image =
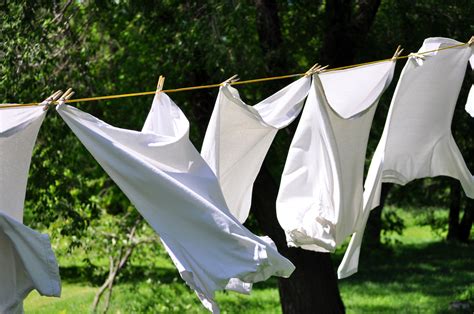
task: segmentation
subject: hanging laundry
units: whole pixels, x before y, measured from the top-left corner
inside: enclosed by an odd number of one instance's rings
[[[395,62],[391,61],[314,75],[312,85],[297,129],[290,147],[282,177],[276,206],[278,220],[285,232],[288,245],[321,252],[331,252],[349,236],[353,233],[362,212],[363,198],[363,184],[364,164],[369,133],[376,107],[383,92],[390,83],[393,76]]]
[[[34,107],[0,108],[0,313],[21,313],[23,309],[23,300],[31,290],[36,289],[40,294],[48,296],[60,296],[61,289],[60,284],[59,269],[47,235],[41,234],[27,227],[22,224],[25,195],[29,168],[34,144],[40,127],[46,113],[43,106]]]
[[[473,47],[461,46],[461,47],[425,54],[423,58],[416,56],[409,58],[402,72],[393,97],[382,136],[372,159],[365,184],[364,199],[364,213],[356,232],[353,236],[338,271],[339,278],[344,278],[356,272],[364,229],[371,209],[379,205],[382,182],[390,182],[404,185],[414,179],[439,176],[449,176],[459,180],[467,196],[474,199],[474,180],[451,133],[451,124],[456,103],[469,59],[473,53]],[[418,53],[453,45],[462,44],[454,40],[446,38],[427,38]]]
[[[241,100],[237,90],[229,85],[225,85],[220,88],[219,92],[204,139],[201,154],[214,172],[218,179],[227,204],[232,214],[242,223],[247,219],[250,210],[253,185],[270,146],[278,130],[285,127],[293,121],[299,114],[310,87],[310,77],[303,77],[266,99],[254,106],[248,106]]]
[[[465,108],[468,113],[469,113],[471,117],[474,117],[474,84],[472,84],[470,90],[466,104]],[[473,70],[474,72],[474,55],[470,57],[470,61],[471,70]]]
[[[43,105],[38,107],[0,108],[0,210],[1,212],[20,222],[23,220],[23,209],[25,198],[26,188],[32,153],[35,141],[46,112],[43,109]]]
[[[75,108],[62,104],[57,107],[57,111],[98,162],[123,191],[161,238],[181,276],[191,288],[195,290],[205,307],[216,313],[220,310],[214,300],[215,291],[230,288],[237,282],[237,287],[242,288],[241,282],[248,284],[266,279],[273,275],[289,277],[295,267],[266,242],[253,234],[244,227],[232,216],[227,207],[216,177],[189,140],[189,122],[181,111],[165,93],[155,95],[152,108],[141,132],[117,128]]]
[[[0,212],[0,313],[23,313],[23,301],[30,292],[35,288],[42,296],[54,296],[59,297],[61,293],[61,286],[60,281],[59,268],[53,252],[51,246],[48,235],[39,233],[31,229],[19,222]]]

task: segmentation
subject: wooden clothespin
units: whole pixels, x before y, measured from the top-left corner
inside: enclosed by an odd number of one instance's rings
[[[64,103],[74,95],[74,90],[73,92],[72,88],[68,88],[64,94],[62,94],[58,101],[60,103]]]
[[[419,66],[421,66],[423,65],[425,60],[427,56],[428,55],[426,55],[422,53],[410,53],[408,56],[409,60],[413,60],[411,61],[414,62]]]
[[[395,60],[400,56],[404,49],[400,47],[402,46],[398,45],[398,47],[397,47],[395,52],[392,58],[392,60]]]
[[[74,90],[73,92],[72,88],[69,88],[57,99],[58,100],[53,102],[57,105],[59,105],[63,104],[74,95]]]
[[[225,86],[224,85],[233,83],[238,81],[239,80],[238,75],[239,74],[236,74],[234,75],[221,83],[221,86]]]
[[[470,46],[474,44],[474,36],[472,36],[468,42],[469,47]]]
[[[323,66],[322,66],[317,63],[311,67],[305,74],[305,77],[310,76],[314,74],[323,72],[329,65]]]
[[[414,58],[418,59],[425,60],[426,57],[427,56],[422,53],[411,53],[407,56],[410,58]]]
[[[58,90],[48,97],[42,102],[39,105],[45,106],[43,110],[46,111],[49,107],[49,105],[55,101],[61,96],[62,92],[61,90]]]
[[[160,75],[159,78],[157,85],[156,92],[157,93],[161,92],[163,90],[165,78],[164,76]]]

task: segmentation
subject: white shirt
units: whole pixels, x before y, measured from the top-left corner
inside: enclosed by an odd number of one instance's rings
[[[313,75],[313,83],[287,157],[277,200],[277,217],[286,234],[288,245],[301,247],[305,249],[324,252],[333,252],[337,246],[343,242],[345,238],[353,233],[362,212],[363,198],[363,173],[368,137],[375,110],[381,95],[392,80],[395,63],[390,61],[343,70]]]
[[[242,223],[247,219],[250,210],[253,185],[266,155],[278,130],[285,127],[293,121],[299,114],[310,87],[310,77],[303,77],[254,106],[248,106],[240,98],[237,90],[228,85],[221,86],[215,105],[204,139],[201,154],[218,178],[227,204],[232,214]]]
[[[361,241],[370,210],[379,205],[382,182],[390,182],[404,185],[414,179],[439,176],[448,176],[459,179],[467,197],[474,198],[474,180],[455,142],[451,132],[451,124],[455,106],[463,80],[468,60],[472,55],[474,47],[464,46],[425,54],[425,60],[413,56],[408,60],[400,76],[392,101],[382,136],[372,159],[365,185],[365,195],[364,214],[350,243],[338,272],[340,278],[346,277],[357,271]],[[446,38],[427,38],[418,52],[428,51],[448,46],[462,44],[454,40]]]
[[[214,291],[232,287],[232,278],[238,278],[241,282],[250,283],[265,280],[273,275],[287,277],[293,272],[294,266],[270,245],[250,232],[238,222],[228,210],[216,177],[188,139],[189,122],[181,111],[166,94],[160,93],[154,99],[152,108],[141,132],[117,128],[73,107],[63,105],[57,106],[57,111],[98,162],[123,191],[161,238],[183,278],[190,287],[195,290],[204,305],[214,312],[219,312],[218,307],[214,300]]]
[[[28,173],[34,144],[40,127],[45,115],[42,105],[33,107],[0,108],[0,313],[21,313],[23,300],[32,289],[36,289],[40,294],[50,296],[60,296],[61,291],[58,265],[52,251],[48,236],[39,233],[23,225],[23,211]]]

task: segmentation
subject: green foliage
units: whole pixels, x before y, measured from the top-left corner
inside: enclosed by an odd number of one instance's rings
[[[230,0],[186,1],[173,0],[159,1],[112,1],[22,0],[4,2],[0,7],[0,97],[2,102],[22,102],[41,101],[57,89],[74,88],[77,97],[83,97],[153,90],[160,73],[166,76],[165,88],[199,85],[220,82],[236,73],[243,79],[302,72],[318,61],[325,36],[325,1],[278,1],[283,44],[279,52],[286,58],[284,64],[274,69],[267,63],[256,28],[256,9],[252,2]],[[116,254],[126,237],[126,233],[139,214],[51,108],[41,130],[32,160],[25,207],[25,224],[50,234],[58,255],[74,265],[81,264],[80,271],[102,278],[107,267],[107,256]],[[474,26],[468,16],[474,16],[474,7],[469,0],[455,1],[413,1],[383,0],[364,48],[357,53],[356,60],[361,62],[390,57],[397,45],[401,44],[407,53],[418,49],[423,39],[430,36],[444,36],[466,41],[474,32]],[[151,103],[151,97],[134,98],[78,104],[80,108],[116,126],[140,130]],[[387,203],[406,207],[418,206],[447,207],[449,200],[449,180],[434,178],[415,182],[406,187],[395,186]],[[199,150],[217,89],[171,94],[191,121],[191,139]],[[472,79],[472,74],[464,83],[454,117],[453,133],[470,168],[474,167],[473,137],[474,125],[463,108]],[[278,133],[267,160],[275,180],[279,180],[291,139],[291,131]],[[381,135],[396,79],[384,95],[376,113],[369,141],[367,166]],[[242,97],[250,103],[255,103],[289,82],[285,80],[238,87]],[[391,243],[398,239],[406,221],[400,212],[388,210],[383,217],[384,242]],[[155,255],[161,263],[165,254],[155,242],[139,247],[132,258],[133,263],[149,266]],[[442,231],[445,216],[428,212],[420,216],[418,223]],[[131,295],[141,293],[151,296],[158,293],[157,288],[124,286],[122,291]],[[162,298],[162,308],[140,305],[151,311],[174,311],[173,304]],[[154,232],[144,223],[139,226],[139,238],[149,238]],[[182,293],[181,288],[171,288],[162,297],[171,299]],[[187,302],[182,301],[175,310],[185,311]],[[259,230],[253,219],[247,223],[254,230]],[[404,62],[400,61],[396,67],[399,74]],[[382,291],[381,286],[375,286],[373,292]],[[274,311],[262,306],[261,311]]]
[[[430,207],[422,209],[424,210],[417,216],[416,223],[421,226],[430,226],[433,231],[440,237],[446,234],[448,230],[448,210],[441,210],[437,208]]]
[[[382,232],[381,236],[382,243],[392,243],[390,242],[398,243],[398,241],[391,236],[394,234],[402,235],[405,225],[404,220],[398,215],[397,211],[392,208],[388,208],[383,211],[382,216]]]

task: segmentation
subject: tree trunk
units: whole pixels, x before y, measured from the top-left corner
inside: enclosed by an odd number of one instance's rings
[[[380,4],[380,0],[358,0],[354,6],[354,1],[342,0],[327,0],[325,14],[326,24],[325,37],[321,55],[321,63],[328,64],[333,67],[348,65],[353,64],[357,53],[363,46],[374,20]]]
[[[317,311],[321,313],[344,313],[344,307],[337,284],[337,279],[330,254],[313,252],[300,249],[287,247],[284,232],[280,227],[276,216],[275,203],[278,191],[278,187],[271,175],[265,163],[255,183],[252,210],[260,226],[275,242],[280,252],[292,261],[297,268],[289,279],[279,279],[279,289],[283,313],[313,313]],[[364,40],[375,16],[380,0],[359,0],[357,14],[353,15],[352,1],[335,0],[337,1],[326,1],[326,13],[327,19],[326,36],[323,49],[323,55],[327,56],[326,60],[333,66],[343,64],[351,64],[354,60],[355,52],[358,47],[354,44]],[[281,31],[277,5],[275,0],[255,0],[257,12],[257,31],[259,36],[261,48],[270,67],[267,74],[272,74],[273,68],[284,69],[289,68],[283,49]]]
[[[314,313],[316,309],[321,313],[344,313],[344,306],[338,289],[337,280],[330,254],[308,251],[297,248],[287,248],[286,239],[277,219],[275,205],[278,190],[278,186],[272,177],[266,164],[264,164],[255,183],[252,206],[252,210],[260,226],[266,234],[270,236],[278,247],[279,252],[292,261],[297,268],[289,279],[279,278],[279,291],[283,313]],[[283,49],[281,32],[276,1],[272,0],[256,0],[257,18],[256,24],[261,48],[264,53],[267,65],[267,75],[273,75],[277,71],[284,72],[290,67]]]
[[[252,205],[252,211],[264,233],[270,236],[277,246],[279,252],[292,261],[296,269],[289,279],[279,278],[279,291],[283,313],[316,313],[345,313],[344,306],[339,292],[335,270],[329,253],[321,253],[295,248],[288,248],[284,233],[279,224],[276,215],[275,204],[278,191],[277,185],[271,176],[265,163],[255,183]]]
[[[260,41],[260,46],[264,54],[267,74],[272,75],[280,74],[286,71],[288,67],[287,56],[282,45],[283,41],[281,31],[280,21],[278,15],[278,8],[275,0],[255,0],[256,12],[257,13],[256,20],[256,26]]]
[[[286,255],[295,265],[296,269],[290,278],[287,279],[283,278],[279,279],[279,289],[282,308],[282,313],[344,313],[345,309],[338,289],[337,278],[333,268],[331,257],[329,253],[318,253],[297,248],[291,248],[287,250]]]
[[[107,278],[103,284],[99,289],[94,298],[92,306],[92,313],[96,313],[101,299],[106,290],[109,289],[106,297],[106,301],[103,313],[107,313],[109,308],[112,295],[112,291],[116,278],[119,273],[127,263],[136,246],[142,243],[145,243],[153,240],[153,238],[144,239],[138,240],[134,237],[138,226],[143,219],[140,217],[135,220],[134,225],[130,229],[127,235],[128,239],[127,243],[118,245],[119,246],[118,253],[115,261],[113,253],[109,257],[109,273]]]
[[[452,241],[458,240],[459,230],[459,220],[461,197],[461,189],[459,180],[451,179],[450,182],[450,205],[449,216],[448,229],[447,240]]]
[[[458,240],[462,242],[468,242],[469,240],[470,235],[474,219],[474,200],[472,199],[467,199],[462,219],[459,225],[458,236]]]
[[[390,191],[394,184],[388,183],[383,183],[381,189],[380,204],[370,212],[369,218],[366,227],[364,234],[364,246],[371,249],[376,248],[381,246],[382,217],[382,213],[385,203],[386,198],[387,198]]]
[[[342,0],[326,0],[325,20],[326,28],[324,41],[321,56],[321,63],[325,65],[328,64],[333,67],[352,64],[355,56],[355,42],[350,28],[351,24],[352,8],[352,1]]]

